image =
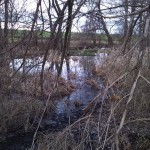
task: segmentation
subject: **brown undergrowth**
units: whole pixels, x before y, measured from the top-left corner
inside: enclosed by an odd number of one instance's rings
[[[0,104],[0,141],[2,141],[6,138],[10,136],[14,136],[15,134],[28,132],[36,129],[39,119],[44,109],[45,104],[45,100],[39,100],[40,94],[40,78],[39,74],[27,74],[23,79],[21,74],[19,73],[12,78],[8,88],[5,93],[1,93]],[[57,87],[52,94],[50,102],[49,102],[46,110],[45,115],[50,115],[51,113],[55,108],[55,102],[53,99],[57,97],[61,97],[67,95],[74,90],[74,86],[63,78],[59,76]],[[56,75],[53,74],[49,72],[45,72],[44,75],[44,93],[47,98],[52,89],[56,81]]]
[[[139,72],[137,77],[136,74],[136,65],[138,61],[138,49],[134,49],[132,52],[130,51],[125,55],[123,56],[120,51],[114,49],[108,56],[106,60],[101,67],[94,68],[93,73],[97,76],[101,76],[104,80],[105,88],[103,92],[98,95],[91,101],[87,107],[88,113],[87,113],[74,123],[69,126],[62,132],[57,135],[57,133],[51,139],[52,134],[44,134],[37,144],[39,149],[46,149],[44,150],[53,149],[64,149],[62,150],[70,149],[74,149],[78,150],[89,149],[93,150],[116,149],[116,145],[121,150],[131,150],[136,149],[141,150],[150,148],[150,114],[149,110],[150,104],[149,100],[150,98],[150,74],[148,66],[147,56],[145,53],[144,59],[141,70]]]
[[[0,109],[0,133],[1,133],[0,137],[0,141],[5,139],[5,138],[10,136],[10,135],[15,133],[16,134],[20,132],[23,133],[23,132],[27,132],[33,129],[34,129],[35,126],[34,126],[43,109],[44,104],[40,101],[39,100],[27,97],[22,97],[15,95],[17,96],[13,99],[6,99],[2,100],[1,98]]]
[[[10,89],[12,88],[14,91],[14,89],[18,92],[23,93],[21,94],[35,97],[40,97],[41,92],[40,81],[40,75],[38,74],[33,74],[35,75],[29,74],[31,75],[27,75],[22,81],[17,79],[20,77],[17,77],[17,76],[12,79],[12,86],[11,84]],[[74,88],[73,84],[69,81],[68,81],[61,77],[59,77],[57,87],[53,92],[51,96],[52,97],[59,97],[67,95],[71,93],[74,89]],[[49,94],[52,90],[56,81],[56,75],[50,72],[45,72],[44,75],[43,85],[44,91],[44,96],[48,97]],[[16,86],[17,85],[19,86]]]

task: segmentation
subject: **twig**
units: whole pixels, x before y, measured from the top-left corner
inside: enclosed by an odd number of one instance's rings
[[[145,6],[147,7],[142,8],[139,10],[133,12],[129,14],[122,15],[110,16],[105,16],[98,14],[96,15],[99,15],[104,18],[110,18],[108,19],[117,18],[128,16],[130,16],[139,15],[137,14],[142,13],[148,10],[149,8],[149,6]]]
[[[53,92],[57,86],[58,78],[57,79],[56,83],[55,83],[53,88],[50,93],[47,99],[46,104],[43,111],[39,121],[38,125],[34,134],[32,142],[31,149],[32,150],[34,149],[34,145],[37,133],[41,124],[43,118],[49,103],[51,96]]]
[[[123,114],[122,117],[119,127],[116,133],[116,150],[119,150],[119,142],[118,137],[121,130],[124,124],[127,113],[127,110],[128,106],[132,99],[134,94],[137,83],[140,76],[140,70],[139,70],[134,82],[133,83],[133,84],[130,91],[129,97],[127,101],[125,109]]]
[[[76,124],[86,119],[92,118],[91,117],[91,115],[90,115],[83,117],[79,119],[72,124],[67,127],[59,136],[56,140],[56,144],[62,136],[71,128]]]
[[[150,84],[150,81],[140,74],[140,77],[149,84]]]
[[[114,112],[118,106],[122,101],[124,99],[128,96],[130,95],[128,94],[126,95],[118,102],[117,103],[114,107],[113,102],[111,106],[111,111],[106,124],[106,131],[105,138],[103,146],[103,148],[102,148],[103,150],[106,143],[108,134],[108,131],[111,119],[114,113]],[[104,128],[104,130],[105,130],[105,129]]]
[[[112,83],[107,87],[106,88],[104,92],[105,93],[99,93],[87,106],[82,110],[85,111],[89,109],[90,106],[91,108],[91,106],[99,97],[103,95],[104,96],[105,96],[107,91],[117,82],[126,76],[128,73],[127,72],[122,75]]]
[[[132,123],[138,121],[142,122],[143,121],[150,121],[150,118],[137,118],[139,119],[132,120],[125,123],[123,124],[125,125],[129,123]]]

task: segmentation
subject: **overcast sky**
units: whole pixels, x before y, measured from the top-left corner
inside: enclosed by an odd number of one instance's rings
[[[16,7],[18,12],[20,11],[18,10],[22,10],[24,9],[29,12],[35,12],[37,3],[37,0],[15,0],[15,9]],[[79,18],[75,18],[74,22],[73,23],[72,31],[75,32],[81,32],[81,28],[80,27],[84,25],[86,20],[86,18],[85,17],[81,17]],[[116,32],[118,27],[115,25],[116,21],[115,19],[111,20],[109,19],[105,19],[106,23],[107,21],[107,26],[108,30],[112,33]],[[109,1],[111,0],[102,0],[103,4],[102,2],[101,9],[104,9],[108,7],[115,6],[117,3],[118,5],[119,0],[115,0],[115,2],[111,2],[114,0]],[[86,13],[88,11],[87,6],[86,8],[85,6],[81,8],[81,12],[82,12]],[[45,10],[46,12],[46,8],[44,3],[42,1],[42,7],[43,11]],[[108,14],[108,11],[103,11],[104,13],[105,16],[107,12]],[[18,22],[18,26],[21,26],[20,22],[19,24]],[[112,13],[112,15],[116,14],[117,13]],[[25,4],[23,8],[22,5],[24,4]],[[47,12],[44,14],[47,15]],[[120,13],[119,9],[118,12],[119,13]],[[116,9],[115,11],[117,12]],[[109,16],[111,15],[110,13]],[[46,0],[45,1],[46,3]]]

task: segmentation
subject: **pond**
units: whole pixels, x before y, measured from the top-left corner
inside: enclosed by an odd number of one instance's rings
[[[92,71],[93,68],[102,64],[107,56],[107,54],[105,53],[99,53],[95,55],[97,56],[71,56],[69,60],[69,69],[66,63],[66,61],[64,61],[62,69],[62,73],[61,76],[67,80],[71,80],[71,81],[76,87],[75,91],[73,91],[70,95],[65,97],[61,99],[57,99],[56,106],[56,108],[54,114],[57,115],[61,116],[63,114],[71,113],[70,115],[80,109],[84,108],[97,94],[99,91],[91,87],[92,86],[86,83],[88,83],[87,81],[92,79],[96,80],[99,85],[100,88],[103,88],[103,85],[102,80],[97,78],[98,77],[93,76]],[[17,59],[13,60],[13,64],[11,61],[10,66],[10,67],[15,69],[16,71],[19,67],[21,73],[24,69],[26,74],[26,72],[33,74],[36,74],[40,72],[42,67],[42,57],[35,57],[37,58],[30,59],[26,59],[23,67],[20,67],[23,61],[23,59]],[[47,61],[46,60],[45,69],[45,70],[49,70],[50,66],[51,66],[51,62]],[[80,103],[80,107],[77,108],[75,105],[76,102]],[[56,72],[56,67],[55,64],[53,68],[51,71]],[[68,78],[70,74],[74,77],[68,79]],[[59,118],[57,117],[55,116],[55,118]]]
[[[99,77],[94,76],[92,73],[92,68],[97,66],[102,65],[102,64],[107,56],[108,55],[104,53],[100,53],[95,56],[74,56],[70,57],[69,62],[69,68],[65,61],[64,60],[61,76],[67,80],[70,80],[76,87],[74,91],[69,95],[62,98],[58,98],[56,99],[56,103],[54,111],[51,113],[50,117],[45,117],[42,122],[43,129],[46,130],[55,131],[61,130],[65,127],[71,123],[75,121],[82,115],[83,111],[82,111],[85,107],[97,94],[101,92],[104,87],[102,79]],[[20,68],[19,71],[23,73],[23,69],[26,73],[32,74],[36,74],[40,73],[42,65],[42,57],[35,57],[37,58],[30,59],[26,59],[23,67],[20,67],[22,63],[24,59],[17,59],[13,60],[10,64],[10,67],[16,70]],[[17,140],[20,137],[16,137],[16,140],[14,140],[9,139],[11,142],[4,144],[3,142],[3,147],[6,147],[6,149],[16,149],[20,150],[25,148],[29,146],[32,140],[32,135],[27,135],[22,137],[21,136],[22,140]],[[95,80],[97,83],[100,89],[96,89],[89,84],[90,79],[91,80]],[[49,70],[50,66],[51,66],[51,62],[47,61],[45,65],[45,70]],[[56,67],[54,64],[54,67],[50,70],[55,73],[56,71]],[[70,73],[74,77],[70,78],[69,78]],[[21,141],[26,141],[24,142]],[[1,143],[0,146],[1,148]]]

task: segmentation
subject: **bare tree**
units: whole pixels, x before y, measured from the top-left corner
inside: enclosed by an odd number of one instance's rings
[[[98,10],[100,12],[98,12],[100,16],[101,17],[99,17],[104,31],[108,39],[108,44],[111,46],[113,46],[113,40],[111,36],[112,35],[110,35],[105,22],[103,17],[102,14],[100,6],[101,6],[101,0],[99,0],[97,4]]]
[[[97,30],[101,31],[103,30],[108,40],[108,44],[111,46],[113,46],[113,40],[108,30],[105,20],[103,16],[103,14],[101,10],[101,0],[96,1],[96,2],[92,0],[90,2],[89,0],[87,5],[89,5],[89,7],[87,6],[89,10],[87,14],[87,21],[85,27],[85,28],[88,27],[88,29],[91,33],[92,34],[96,34],[96,31],[99,31]],[[94,41],[96,41],[94,36],[93,35],[93,40],[96,45],[96,42]]]

